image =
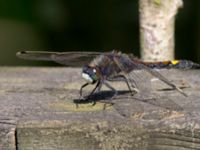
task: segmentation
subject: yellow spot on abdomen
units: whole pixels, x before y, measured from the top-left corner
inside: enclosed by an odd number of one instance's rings
[[[179,63],[179,60],[175,60],[171,61],[172,64],[175,65]]]

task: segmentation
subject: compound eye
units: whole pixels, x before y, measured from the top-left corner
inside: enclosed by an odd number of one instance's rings
[[[96,73],[96,69],[93,69],[93,72]]]

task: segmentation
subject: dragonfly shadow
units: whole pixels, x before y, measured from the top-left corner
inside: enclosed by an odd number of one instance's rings
[[[89,97],[84,98],[80,99],[75,99],[72,101],[76,104],[81,104],[92,103],[92,101],[95,105],[96,102],[108,103],[110,103],[108,102],[113,103],[113,100],[115,100],[119,98],[118,96],[120,95],[124,95],[128,93],[130,93],[130,91],[118,91],[118,92],[117,96],[113,98],[114,94],[112,91],[101,91],[97,93],[95,93]]]
[[[92,95],[88,98],[84,99],[74,99],[73,101],[77,106],[77,108],[79,104],[83,104],[94,103],[91,105],[95,105],[97,101],[98,102],[105,103],[105,106],[103,107],[106,107],[106,104],[112,104],[110,105],[116,104],[114,103],[118,101],[116,100],[126,99],[131,96],[133,100],[132,102],[138,101],[141,102],[164,108],[169,110],[182,111],[183,109],[182,107],[169,98],[165,96],[158,96],[158,95],[154,97],[144,97],[143,95],[139,95],[135,94],[134,96],[130,94],[130,91],[118,91],[118,95],[117,96],[113,98],[114,93],[111,91],[103,91],[96,93]]]

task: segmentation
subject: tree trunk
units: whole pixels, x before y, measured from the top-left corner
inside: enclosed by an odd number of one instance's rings
[[[140,36],[141,54],[141,58],[146,61],[157,61],[170,60],[174,59],[174,30],[175,16],[179,8],[183,6],[183,4],[182,0],[140,0],[139,4],[140,22]]]

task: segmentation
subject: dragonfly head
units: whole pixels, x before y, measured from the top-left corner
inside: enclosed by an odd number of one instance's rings
[[[99,80],[99,72],[97,68],[95,67],[91,67],[87,65],[86,65],[83,67],[82,74],[83,79],[85,79],[87,83],[88,82],[90,84],[92,84],[97,83],[95,82]]]

